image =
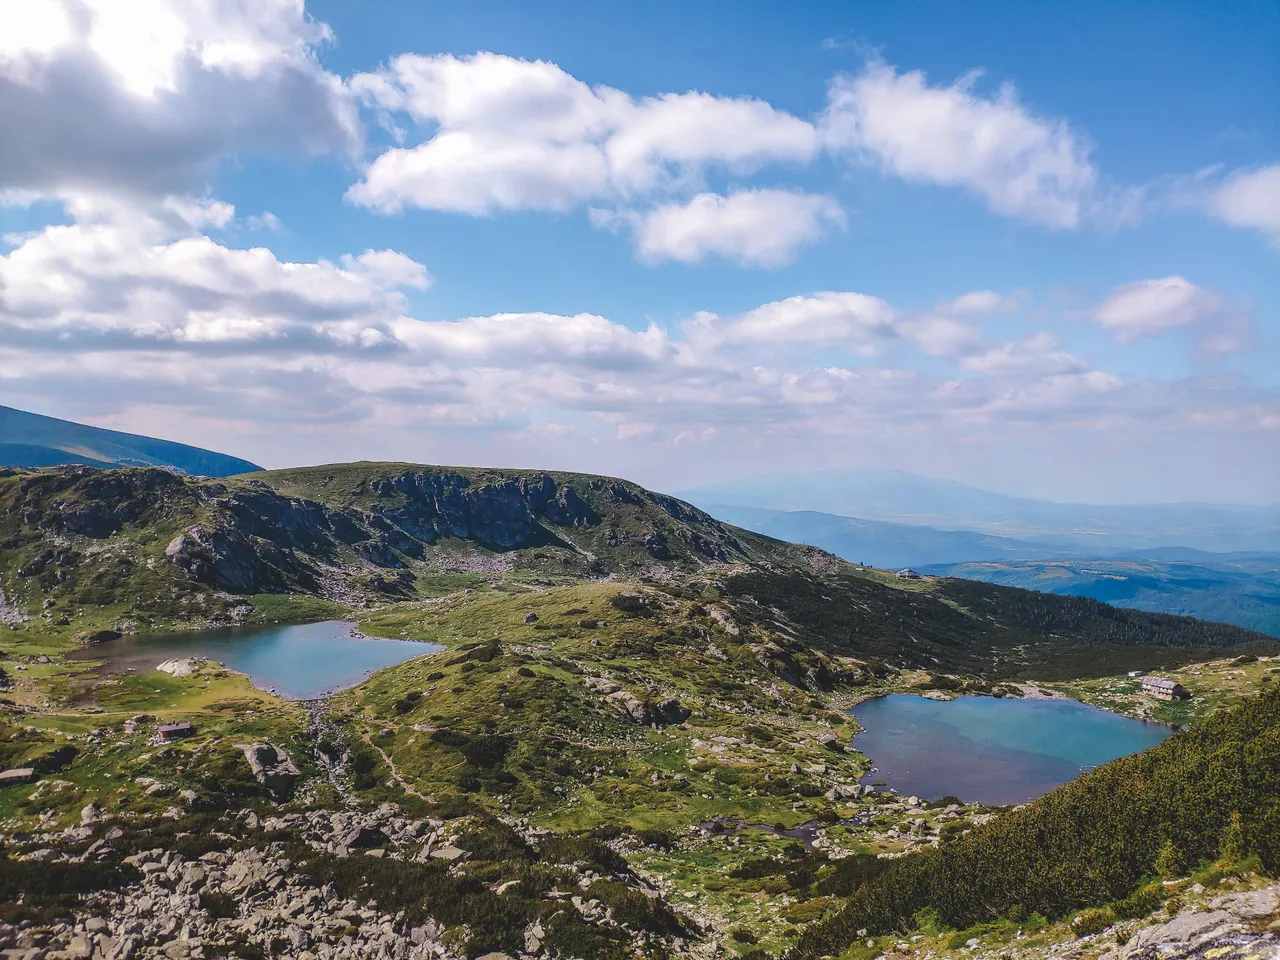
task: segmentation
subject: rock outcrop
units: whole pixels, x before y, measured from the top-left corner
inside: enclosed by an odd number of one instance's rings
[[[267,788],[277,802],[286,802],[292,797],[294,786],[301,773],[284,750],[268,742],[257,742],[252,744],[240,746],[255,778]]]
[[[625,690],[616,690],[606,695],[606,699],[626,718],[634,722],[645,725],[664,726],[682,723],[690,717],[691,711],[681,705],[677,699],[667,698],[658,701],[642,700]]]
[[[1124,943],[1104,953],[1102,960],[1240,960],[1280,957],[1280,905],[1280,885],[1262,889],[1217,897],[1179,913],[1167,921],[1141,928]]]
[[[207,658],[199,657],[190,657],[188,658],[175,658],[163,661],[156,667],[157,671],[166,673],[176,678],[188,677],[197,674],[201,668],[210,662]]]
[[[269,956],[324,960],[464,960],[466,956],[524,958],[573,955],[546,942],[555,929],[533,916],[512,929],[511,946],[524,945],[524,954],[465,949],[466,918],[457,916],[457,903],[441,902],[450,884],[433,882],[412,918],[378,903],[391,898],[368,883],[343,891],[337,883],[319,880],[286,856],[281,844],[254,842],[255,832],[290,837],[307,856],[330,864],[337,860],[382,858],[433,864],[428,871],[439,878],[457,874],[462,885],[475,883],[459,874],[473,854],[454,845],[459,822],[407,818],[395,805],[384,804],[372,810],[313,810],[263,817],[251,810],[226,813],[218,825],[227,847],[193,855],[160,846],[124,855],[127,838],[122,828],[101,824],[99,810],[87,810],[82,826],[45,840],[46,847],[26,843],[24,859],[123,866],[126,880],[78,898],[73,913],[48,922],[0,922],[0,955],[28,960],[196,960],[213,957]],[[654,951],[673,957],[689,942],[683,929],[660,934],[621,925],[604,902],[576,892],[549,891],[539,905],[547,916],[568,908],[631,956]],[[578,884],[584,891],[600,878],[628,886],[636,896],[658,899],[661,892],[624,870],[607,877],[584,870]],[[511,896],[518,917],[530,904],[514,879],[470,898],[493,909],[494,897]],[[527,822],[514,822],[525,843],[539,838]],[[449,930],[435,915],[452,913]]]
[[[142,615],[171,620],[199,617],[209,623],[234,621],[231,595],[294,593],[318,595],[349,604],[414,596],[422,564],[451,571],[481,559],[506,570],[519,562],[587,576],[653,571],[655,559],[666,569],[694,569],[791,553],[791,547],[748,536],[681,502],[619,480],[582,475],[361,464],[261,474],[261,478],[227,481],[183,476],[152,468],[106,470],[69,466],[0,480],[0,537],[20,551],[13,571],[23,579],[20,596],[43,595],[51,606],[59,596],[76,597],[76,606],[142,602]],[[0,599],[0,620],[14,624],[22,614]],[[468,541],[477,548],[469,554],[445,541]],[[15,579],[3,583],[11,597],[19,588]],[[149,544],[164,544],[162,557]]]

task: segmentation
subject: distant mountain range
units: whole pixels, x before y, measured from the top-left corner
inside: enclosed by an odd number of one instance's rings
[[[849,561],[889,569],[912,567],[925,574],[972,579],[1062,595],[1090,597],[1117,606],[1150,611],[1180,614],[1229,623],[1280,637],[1280,553],[1213,553],[1186,547],[1165,547],[1145,550],[1105,549],[1104,543],[1064,544],[1053,539],[1023,540],[964,530],[942,530],[927,526],[859,519],[812,511],[789,511],[703,503],[702,507],[721,520],[780,539],[817,546]]]
[[[785,541],[819,547],[851,562],[892,569],[914,567],[926,573],[972,579],[1066,595],[1090,597],[1119,606],[1216,620],[1280,636],[1280,507],[1197,504],[1110,506],[1052,503],[994,493],[954,482],[893,471],[870,470],[777,476],[722,483],[683,492],[683,497],[722,521]],[[0,466],[38,467],[77,464],[99,467],[162,466],[198,476],[224,477],[262,469],[249,461],[188,445],[98,428],[0,406]]]
[[[971,561],[985,561],[1038,556],[1067,556],[1075,554],[1048,542],[1029,541],[965,530],[945,530],[927,526],[846,517],[810,510],[788,511],[702,502],[701,507],[721,520],[780,539],[821,547],[851,562],[889,569]]]
[[[260,470],[259,466],[246,460],[184,444],[98,428],[0,406],[0,466],[43,467],[71,464],[83,464],[96,467],[147,466],[167,467],[202,476],[227,476]]]
[[[1137,553],[1127,558],[1084,560],[1004,560],[922,566],[921,573],[978,580],[1061,595],[1084,596],[1126,608],[1192,616],[1202,619],[1229,623],[1280,637],[1280,555],[1249,554],[1227,555],[1202,554],[1198,561],[1174,560]]]
[[[818,511],[843,517],[959,531],[1031,542],[1076,554],[1097,556],[1112,551],[1178,546],[1216,552],[1280,552],[1280,505],[1226,505],[1201,503],[1112,505],[1057,503],[995,493],[953,481],[888,470],[858,470],[768,476],[731,481],[677,491],[677,495],[705,509],[752,508],[786,511]]]

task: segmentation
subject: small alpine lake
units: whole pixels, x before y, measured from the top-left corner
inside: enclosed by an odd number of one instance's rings
[[[1124,717],[1071,700],[1044,700],[964,696],[945,702],[914,695],[896,694],[860,702],[850,712],[862,727],[852,745],[871,760],[875,771],[864,777],[863,784],[884,784],[902,794],[934,800],[947,796],[990,805],[1016,804],[1035,799],[1095,766],[1155,746],[1175,731],[1166,725]]]
[[[362,636],[347,622],[335,620],[301,624],[239,627],[191,632],[131,635],[73,652],[70,659],[104,661],[101,674],[146,673],[168,659],[201,657],[220,662],[229,669],[247,675],[255,686],[294,700],[319,698],[355,685],[375,671],[444,648],[436,644]]]

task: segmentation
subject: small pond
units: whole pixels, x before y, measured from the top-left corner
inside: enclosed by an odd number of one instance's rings
[[[100,671],[105,674],[146,673],[171,658],[204,657],[223,663],[227,668],[247,675],[255,685],[290,699],[315,699],[359,683],[372,672],[443,648],[435,644],[362,636],[348,623],[340,620],[313,623],[271,626],[252,626],[179,633],[159,633],[125,637],[74,652],[72,659],[107,661]]]
[[[852,745],[870,759],[875,769],[863,782],[884,784],[903,794],[934,800],[953,795],[964,801],[995,805],[1020,803],[1035,799],[1097,765],[1156,745],[1174,732],[1170,727],[1117,715],[1070,700],[1036,700],[966,696],[949,701],[936,701],[913,695],[892,695],[861,702],[851,712],[864,730],[855,737]]]

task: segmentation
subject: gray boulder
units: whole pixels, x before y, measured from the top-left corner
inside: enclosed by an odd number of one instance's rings
[[[268,742],[258,742],[248,745],[240,745],[256,779],[265,786],[277,802],[285,802],[292,797],[294,785],[301,773],[282,749]]]
[[[682,723],[691,715],[691,711],[684,707],[675,698],[668,698],[657,702],[642,700],[625,690],[617,690],[605,697],[625,718],[640,724],[663,726]]]

